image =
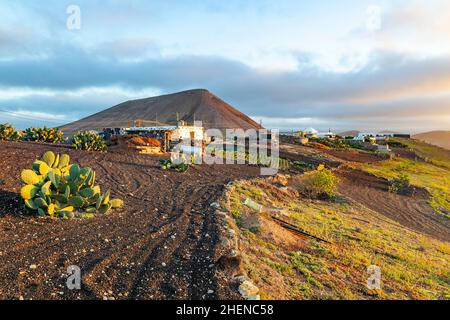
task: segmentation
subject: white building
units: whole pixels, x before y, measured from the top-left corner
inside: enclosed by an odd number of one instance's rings
[[[391,133],[384,133],[366,132],[360,132],[357,137],[354,138],[354,140],[360,141],[364,141],[366,138],[371,137],[369,138],[374,138],[375,142],[377,140],[384,140],[387,138],[393,137],[395,135]]]
[[[204,127],[195,125],[192,126],[186,125],[184,121],[179,121],[177,126],[164,126],[142,127],[135,127],[125,128],[124,131],[131,133],[137,133],[144,134],[147,136],[154,137],[162,141],[164,151],[170,151],[173,145],[184,140],[194,142],[194,141],[201,142],[205,141],[207,137],[205,133]]]
[[[298,136],[305,137],[310,137],[308,138],[316,137],[319,133],[319,131],[311,127],[307,128],[304,128],[299,131],[298,132]]]

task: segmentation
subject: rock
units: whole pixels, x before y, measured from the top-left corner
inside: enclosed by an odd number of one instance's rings
[[[226,217],[226,213],[222,211],[217,211],[219,210],[215,211],[216,215],[217,215],[224,218]]]
[[[216,209],[220,209],[220,205],[216,202],[212,202],[210,206]]]
[[[256,202],[249,198],[247,198],[243,204],[250,208],[254,210],[259,213],[261,213],[263,208],[264,207],[260,204]]]
[[[31,266],[30,264],[30,269],[36,269],[37,267],[37,265],[36,264],[32,264]]]
[[[244,280],[239,287],[238,291],[245,299],[249,299],[249,298],[257,296],[259,292],[259,288],[254,285],[250,280]]]

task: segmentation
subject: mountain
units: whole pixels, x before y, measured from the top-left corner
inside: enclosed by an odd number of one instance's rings
[[[211,128],[215,128],[223,130],[228,128],[257,129],[262,128],[259,124],[244,114],[228,104],[207,90],[203,89],[196,89],[172,94],[136,100],[128,101],[77,121],[61,126],[60,129],[66,133],[71,133],[84,130],[95,130],[100,131],[104,128],[110,128],[129,127],[134,125],[135,120],[142,120],[141,125],[146,126],[177,124],[177,112],[180,119],[192,124],[194,120],[203,122],[203,126],[207,129]]]
[[[429,132],[418,134],[413,136],[414,139],[420,140],[428,143],[434,145],[450,150],[450,131],[431,131],[433,132]]]
[[[354,130],[348,130],[350,131],[347,131],[343,132],[337,134],[342,137],[351,136],[355,137],[359,135],[360,131]]]

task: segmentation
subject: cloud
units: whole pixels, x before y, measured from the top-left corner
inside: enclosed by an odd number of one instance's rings
[[[69,112],[74,115],[85,115],[89,111],[111,106],[131,95],[112,93],[119,88],[123,91],[140,91],[149,88],[157,88],[163,93],[198,87],[208,88],[249,114],[267,117],[286,117],[330,119],[334,117],[347,122],[368,118],[382,120],[386,117],[395,117],[400,121],[405,116],[413,113],[417,116],[432,114],[436,117],[450,114],[450,96],[445,94],[450,91],[450,57],[420,59],[396,53],[379,51],[372,54],[367,64],[358,70],[350,72],[339,72],[325,71],[315,64],[314,56],[299,54],[300,66],[297,70],[272,72],[262,71],[233,60],[210,56],[184,56],[164,58],[152,58],[132,62],[116,58],[115,54],[99,56],[90,54],[75,47],[61,47],[53,56],[37,61],[24,58],[14,61],[0,62],[0,86],[61,92],[52,96],[30,95],[6,103],[14,107],[36,106],[48,110]],[[89,88],[117,88],[110,91],[112,95],[95,95],[95,89],[89,93]],[[70,92],[83,90],[87,93],[78,97],[71,96]]]
[[[92,53],[101,57],[113,57],[117,59],[128,60],[134,60],[141,61],[146,58],[153,57],[159,57],[160,53],[159,48],[151,38],[147,37],[126,37],[128,38],[123,38],[107,41],[93,48]]]
[[[309,121],[318,126],[335,127],[377,126],[384,129],[388,126],[426,128],[431,127],[450,128],[450,34],[448,1],[434,1],[432,5],[416,2],[407,6],[398,5],[382,9],[380,29],[369,32],[363,19],[366,11],[361,10],[361,27],[350,32],[343,39],[340,32],[332,33],[332,19],[318,30],[307,6],[294,15],[291,2],[274,5],[267,1],[257,6],[236,1],[225,4],[215,2],[179,4],[172,10],[162,2],[111,2],[106,8],[103,1],[81,2],[83,22],[81,32],[71,33],[65,29],[65,4],[55,0],[48,7],[29,2],[24,6],[9,4],[9,12],[17,15],[16,22],[9,13],[4,23],[0,22],[0,108],[63,115],[69,119],[81,117],[126,100],[199,87],[207,88],[246,113],[274,126],[294,126]],[[329,53],[337,63],[330,66],[323,53],[341,40],[346,54],[332,48]],[[298,23],[297,15],[313,24],[308,28]],[[230,25],[229,14],[237,14],[235,25]],[[249,21],[249,28],[242,29],[240,21]],[[328,43],[327,39],[339,39],[322,47],[315,43]],[[311,53],[298,50],[311,45]],[[22,28],[18,21],[24,21]]]

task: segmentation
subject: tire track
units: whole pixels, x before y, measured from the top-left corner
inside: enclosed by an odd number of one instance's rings
[[[1,176],[0,195],[0,299],[23,297],[37,299],[100,299],[113,297],[117,299],[205,299],[234,297],[224,280],[217,278],[212,260],[218,239],[216,222],[210,203],[219,199],[224,184],[231,180],[258,176],[260,168],[245,166],[195,166],[184,174],[160,170],[157,157],[115,153],[98,154],[35,144],[8,143],[0,145],[0,164],[9,168],[8,176]],[[22,207],[17,204],[17,192],[20,188],[19,174],[22,169],[29,168],[34,159],[48,150],[68,153],[74,161],[93,167],[97,174],[97,183],[105,191],[110,188],[113,195],[124,199],[127,208],[88,220],[74,220],[62,221],[24,216]],[[67,267],[72,264],[81,266],[83,282],[82,291],[69,291],[65,286]],[[37,264],[36,268],[30,269],[32,263]]]

